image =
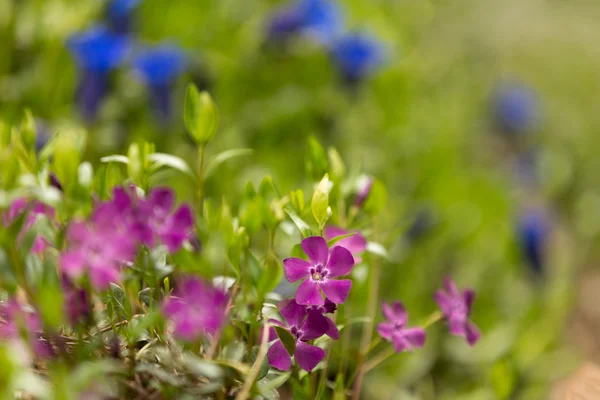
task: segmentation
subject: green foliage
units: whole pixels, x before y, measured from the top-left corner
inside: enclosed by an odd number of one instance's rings
[[[218,111],[210,95],[206,92],[199,92],[195,85],[190,84],[187,89],[185,98],[184,117],[185,125],[188,132],[195,142],[199,145],[204,145],[210,141],[214,136],[218,128],[219,122],[219,116]]]

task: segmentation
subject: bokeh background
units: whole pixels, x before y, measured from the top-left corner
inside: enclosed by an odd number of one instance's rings
[[[399,356],[365,378],[366,399],[546,399],[553,383],[588,359],[596,359],[600,316],[595,305],[600,284],[596,268],[600,227],[600,28],[600,3],[592,0],[337,0],[335,15],[313,30],[302,31],[289,15],[296,3],[271,0],[150,0],[110,2],[97,0],[0,0],[0,119],[9,125],[19,123],[26,107],[35,115],[40,142],[63,129],[87,130],[87,158],[97,164],[102,156],[123,152],[133,141],[148,140],[157,143],[157,150],[192,159],[196,150],[185,134],[182,117],[185,88],[191,82],[210,92],[220,110],[221,128],[210,148],[215,152],[235,147],[254,148],[253,156],[233,160],[207,181],[206,196],[235,198],[248,180],[257,183],[270,174],[285,192],[294,189],[307,177],[319,179],[319,168],[310,162],[315,141],[338,149],[350,174],[376,176],[387,188],[389,200],[378,227],[391,258],[383,267],[379,293],[384,300],[402,299],[418,319],[434,309],[428,298],[447,273],[479,292],[473,317],[485,335],[474,349],[435,330],[423,351]],[[367,50],[355,47],[340,57],[341,40],[356,33],[369,39]],[[181,177],[164,177],[183,197],[191,195]],[[350,306],[360,316],[366,288],[359,286]]]

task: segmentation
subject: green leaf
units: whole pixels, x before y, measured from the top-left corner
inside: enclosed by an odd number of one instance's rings
[[[325,175],[317,186],[313,194],[311,202],[311,209],[314,217],[317,222],[322,229],[329,216],[328,214],[329,200],[329,178],[327,173]]]
[[[21,138],[23,144],[25,148],[29,153],[33,152],[35,148],[36,138],[36,128],[35,121],[33,115],[29,109],[25,109],[25,115],[22,121],[20,130]]]
[[[323,176],[327,172],[328,166],[328,162],[327,155],[325,151],[317,139],[313,136],[311,136],[308,141],[308,150],[307,169],[311,178],[316,179]]]
[[[335,148],[331,147],[328,150],[329,165],[332,176],[338,181],[342,179],[346,173],[346,169],[341,157]]]
[[[300,189],[297,190],[290,193],[290,195],[291,203],[294,208],[296,211],[301,213],[304,209],[305,204],[304,201],[304,192]]]
[[[262,273],[260,276],[257,288],[257,291],[259,295],[263,296],[267,293],[271,292],[279,283],[283,275],[283,268],[279,261],[273,257],[269,257],[264,268]]]
[[[313,236],[314,234],[313,230],[310,227],[302,218],[298,216],[295,210],[291,206],[287,206],[283,209],[288,215],[292,221],[297,227],[300,231],[303,236],[306,237]]]
[[[364,210],[369,214],[374,215],[379,213],[383,210],[386,205],[388,196],[386,187],[382,182],[378,180],[374,180],[372,185],[368,196],[364,204]]]
[[[129,160],[126,156],[117,154],[115,155],[111,155],[103,157],[99,160],[103,163],[118,163],[129,164]]]
[[[187,353],[182,355],[183,362],[190,371],[195,374],[201,376],[208,378],[210,380],[215,380],[219,379],[223,377],[223,371],[221,367],[217,364],[211,361],[199,358],[191,354]]]
[[[384,246],[379,243],[373,242],[368,242],[367,245],[366,251],[373,254],[377,255],[385,259],[389,259],[389,255],[387,251]]]
[[[152,167],[154,171],[165,166],[175,169],[187,174],[191,177],[194,177],[194,174],[192,170],[184,160],[179,157],[168,154],[162,153],[154,153],[149,155],[149,160],[154,163]]]
[[[286,329],[280,326],[274,326],[274,328],[278,337],[289,354],[291,356],[293,356],[296,348],[296,343],[295,339],[291,333]]]
[[[278,373],[268,374],[263,381],[259,382],[258,386],[261,393],[267,393],[282,386],[289,379],[291,375],[291,370],[283,373]]]
[[[197,145],[204,145],[210,141],[214,136],[218,128],[219,122],[219,116],[218,111],[209,94],[204,91],[200,93],[194,84],[190,84],[187,89],[186,93],[184,109],[184,122],[188,132]]]
[[[328,247],[330,247],[331,248],[334,244],[343,239],[353,236],[357,234],[357,232],[350,232],[350,233],[338,236],[333,238],[328,241]]]
[[[257,381],[262,379],[268,374],[269,370],[269,362],[267,357],[264,357],[262,364],[261,364],[259,372],[256,378]],[[250,359],[253,365],[255,363],[259,352],[260,346],[254,346],[251,350],[251,355]]]
[[[204,174],[205,178],[209,177],[215,172],[216,168],[225,162],[233,158],[237,157],[250,155],[253,153],[253,149],[245,148],[239,148],[235,149],[230,149],[218,154],[207,163]]]

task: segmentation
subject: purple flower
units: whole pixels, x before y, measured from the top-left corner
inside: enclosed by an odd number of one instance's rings
[[[284,318],[287,316],[291,318],[297,313],[302,312],[306,315],[312,312],[315,312],[319,314],[324,318],[327,325],[327,330],[323,333],[334,340],[339,340],[339,331],[334,321],[324,314],[333,314],[337,309],[337,305],[325,297],[325,304],[320,306],[314,305],[301,305],[297,303],[295,299],[291,299],[287,300],[282,303],[280,312]],[[304,311],[300,310],[304,309]]]
[[[227,308],[228,297],[225,292],[210,285],[196,278],[188,278],[179,284],[175,290],[174,294],[167,298],[163,306],[163,314],[174,323],[174,335],[180,339],[188,341],[195,341],[203,335],[207,333],[213,335],[220,330],[225,321]]]
[[[519,218],[517,229],[517,235],[522,255],[534,273],[539,275],[543,273],[546,260],[546,256],[545,251],[548,244],[548,240],[552,229],[551,222],[549,216],[541,210],[532,208],[525,211]]]
[[[493,110],[496,122],[499,127],[503,132],[512,133],[525,133],[531,131],[538,121],[538,102],[535,93],[527,86],[517,83],[505,83],[496,91],[494,98]]]
[[[384,52],[382,44],[375,38],[365,34],[357,33],[351,33],[345,35],[335,42],[331,51],[333,59],[345,81],[352,83],[357,82],[367,77],[375,71],[384,62]]]
[[[475,291],[467,289],[461,293],[457,288],[455,283],[448,277],[444,280],[444,289],[439,290],[435,293],[434,298],[448,322],[450,333],[453,335],[464,337],[470,345],[474,345],[480,337],[480,332],[476,325],[469,320],[469,316],[471,312],[473,302],[475,298]]]
[[[364,204],[370,193],[371,188],[374,182],[374,178],[369,177],[360,182],[360,188],[357,194],[356,195],[354,204],[356,207],[360,207]]]
[[[291,283],[305,278],[298,288],[295,299],[300,305],[313,305],[320,306],[325,304],[321,291],[334,303],[339,304],[343,303],[347,297],[352,284],[352,280],[336,280],[332,279],[348,274],[354,265],[354,260],[349,250],[340,246],[334,246],[330,255],[326,240],[322,237],[314,236],[303,239],[301,246],[311,262],[298,258],[287,258],[283,260],[286,279]]]
[[[268,35],[271,40],[286,39],[291,35],[296,34],[304,34],[311,37],[324,44],[329,44],[341,33],[343,25],[343,16],[340,8],[334,1],[328,0],[300,0],[290,6],[282,9],[272,16],[268,29]]]
[[[124,262],[133,260],[135,253],[135,241],[127,232],[115,230],[109,225],[99,226],[82,222],[74,222],[69,227],[67,233],[67,242],[69,246],[62,254],[60,258],[60,265],[65,275],[71,279],[77,280],[87,273],[92,286],[99,290],[105,290],[111,282],[117,283],[121,281],[121,269]]]
[[[154,108],[161,121],[168,122],[171,118],[172,110],[171,89],[173,84],[177,77],[185,71],[187,62],[185,52],[178,47],[173,45],[164,44],[154,48],[148,49],[143,52],[134,59],[133,64],[134,69],[139,75],[149,89]]]
[[[89,322],[91,315],[90,299],[87,290],[78,288],[64,275],[61,280],[61,285],[64,298],[63,308],[64,306],[65,313],[68,317],[69,321],[73,326],[78,324],[80,322]]]
[[[132,14],[139,4],[141,0],[112,0],[109,4],[107,10],[108,23],[112,32],[119,34],[127,34],[131,32],[132,18]]]
[[[407,328],[408,315],[402,302],[395,302],[391,305],[384,303],[382,305],[383,314],[389,321],[378,324],[377,329],[378,333],[386,340],[392,342],[395,352],[411,351],[415,348],[422,348],[426,339],[426,333],[424,329],[420,328]]]
[[[186,241],[193,239],[194,219],[190,205],[184,204],[173,210],[175,200],[175,196],[172,190],[168,188],[155,188],[151,190],[147,198],[138,197],[134,189],[115,188],[112,200],[98,204],[92,216],[92,221],[97,225],[120,231],[146,246],[153,247],[160,243],[164,244],[171,253],[178,251]]]
[[[94,119],[99,107],[107,92],[109,72],[121,65],[127,56],[130,48],[130,43],[128,37],[111,34],[104,26],[95,26],[90,29],[74,36],[69,39],[67,45],[77,63],[79,71],[79,79],[76,97],[82,115],[89,120]]]
[[[360,263],[363,259],[359,255],[367,249],[367,241],[363,235],[358,231],[354,231],[354,235],[348,237],[340,240],[335,244],[348,249],[353,256],[356,263]],[[336,237],[346,235],[353,232],[336,226],[330,226],[325,228],[324,233],[325,238],[329,241]]]
[[[295,360],[301,368],[307,371],[311,371],[325,356],[325,351],[318,347],[305,342],[316,339],[326,334],[331,333],[331,328],[328,322],[328,318],[324,317],[317,309],[309,309],[305,306],[299,305],[293,299],[281,309],[281,313],[286,323],[284,324],[274,319],[268,320],[271,324],[279,326],[289,331],[296,340],[296,345],[294,353]],[[269,349],[267,355],[270,365],[280,370],[288,370],[291,366],[291,359],[290,355],[278,337],[274,328],[270,328],[269,337],[269,342],[275,341]],[[337,334],[339,338],[339,332]]]
[[[40,202],[23,198],[18,198],[12,202],[7,212],[3,214],[2,219],[5,226],[11,225],[19,217],[24,213],[27,213],[23,226],[17,237],[17,242],[21,242],[23,237],[29,229],[31,229],[39,216],[44,215],[51,219],[55,217],[55,212],[53,208]],[[46,239],[43,236],[39,235],[35,238],[30,250],[32,253],[37,254],[42,253],[47,247],[49,245]]]
[[[42,324],[39,315],[33,310],[28,307],[24,307],[14,298],[0,304],[0,339],[5,340],[16,340],[23,339],[30,344],[33,350],[38,357],[49,357],[52,353],[52,349],[48,342],[43,340],[42,335]]]

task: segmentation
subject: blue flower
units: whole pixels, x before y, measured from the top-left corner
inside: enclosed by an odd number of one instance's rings
[[[371,36],[359,33],[349,33],[336,41],[331,51],[332,56],[336,65],[344,79],[349,82],[355,82],[363,79],[374,72],[384,61],[384,50],[383,46],[378,40]]]
[[[131,32],[132,14],[142,0],[112,0],[109,4],[107,10],[108,23],[112,31],[119,34],[125,34]]]
[[[498,90],[495,96],[494,103],[494,113],[496,122],[501,130],[510,133],[528,132],[536,125],[538,114],[538,106],[536,97],[532,90],[528,87],[516,84],[505,85]]]
[[[136,57],[133,63],[133,68],[138,74],[147,86],[150,92],[155,110],[163,121],[168,121],[171,116],[171,86],[175,79],[186,70],[187,64],[186,56],[183,50],[176,46],[164,44],[144,51]]]
[[[292,34],[304,34],[311,37],[324,44],[330,44],[337,37],[341,34],[343,26],[343,18],[341,10],[337,4],[330,0],[301,0],[282,10],[273,15],[268,28],[268,34],[271,39],[286,39]]]
[[[551,229],[551,223],[546,213],[538,209],[527,209],[520,217],[517,228],[518,230],[517,234],[522,256],[535,274],[539,275],[544,272],[545,260],[545,251],[548,239]]]
[[[80,111],[86,119],[90,120],[94,118],[101,103],[107,92],[109,72],[120,66],[126,58],[130,49],[130,42],[128,38],[111,34],[104,26],[96,26],[84,32],[73,36],[68,40],[67,45],[78,66],[79,72],[79,78],[76,96]]]

